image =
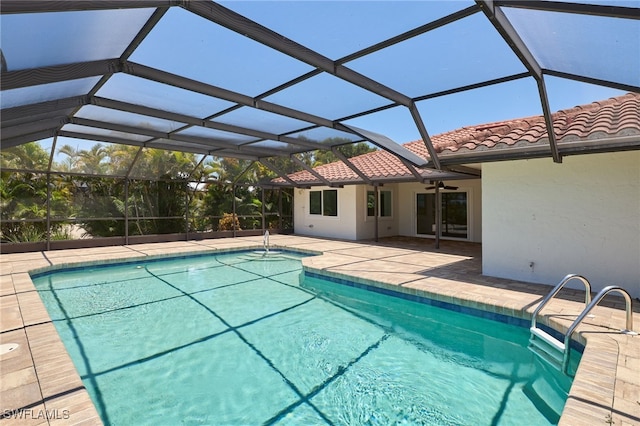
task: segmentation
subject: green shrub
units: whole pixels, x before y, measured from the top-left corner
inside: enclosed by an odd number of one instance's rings
[[[235,230],[241,230],[239,220],[237,215],[232,214],[228,213],[224,213],[222,218],[218,221],[218,230],[223,231],[233,230],[235,225]]]

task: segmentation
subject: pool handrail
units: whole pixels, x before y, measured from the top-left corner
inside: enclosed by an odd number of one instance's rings
[[[564,353],[562,370],[566,375],[567,373],[569,354],[570,351],[568,350],[571,336],[577,327],[581,322],[598,303],[609,293],[615,291],[620,293],[624,297],[626,306],[626,328],[621,330],[622,334],[637,335],[638,333],[633,330],[632,305],[631,298],[627,291],[621,287],[612,285],[603,288],[576,319],[568,329],[564,339],[565,350]]]
[[[534,311],[532,315],[531,328],[537,328],[537,316],[543,308],[552,298],[556,296],[561,289],[570,281],[576,279],[580,281],[584,284],[585,288],[585,307],[588,306],[591,301],[591,286],[588,280],[583,276],[576,274],[568,274],[563,278],[541,302],[538,306]]]

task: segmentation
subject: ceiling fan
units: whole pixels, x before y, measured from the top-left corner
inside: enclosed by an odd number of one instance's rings
[[[444,182],[440,181],[438,181],[437,186],[433,186],[427,187],[424,189],[427,190],[436,189],[436,187],[439,189],[453,190],[457,190],[459,188],[455,186],[449,186],[444,184]],[[435,182],[430,182],[433,183]]]

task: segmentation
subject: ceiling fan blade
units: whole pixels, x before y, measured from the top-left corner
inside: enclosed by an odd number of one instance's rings
[[[443,183],[444,182],[439,182],[437,185],[426,187],[425,190],[429,190],[436,189],[436,187],[440,189],[452,190],[456,190],[459,188],[455,186],[448,186]]]

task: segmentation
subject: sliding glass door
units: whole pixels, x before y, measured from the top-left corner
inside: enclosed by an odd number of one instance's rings
[[[442,219],[441,236],[465,239],[468,238],[468,213],[467,192],[441,192],[442,206]],[[436,228],[435,193],[420,193],[416,195],[416,204],[417,234],[422,235],[435,235]]]

